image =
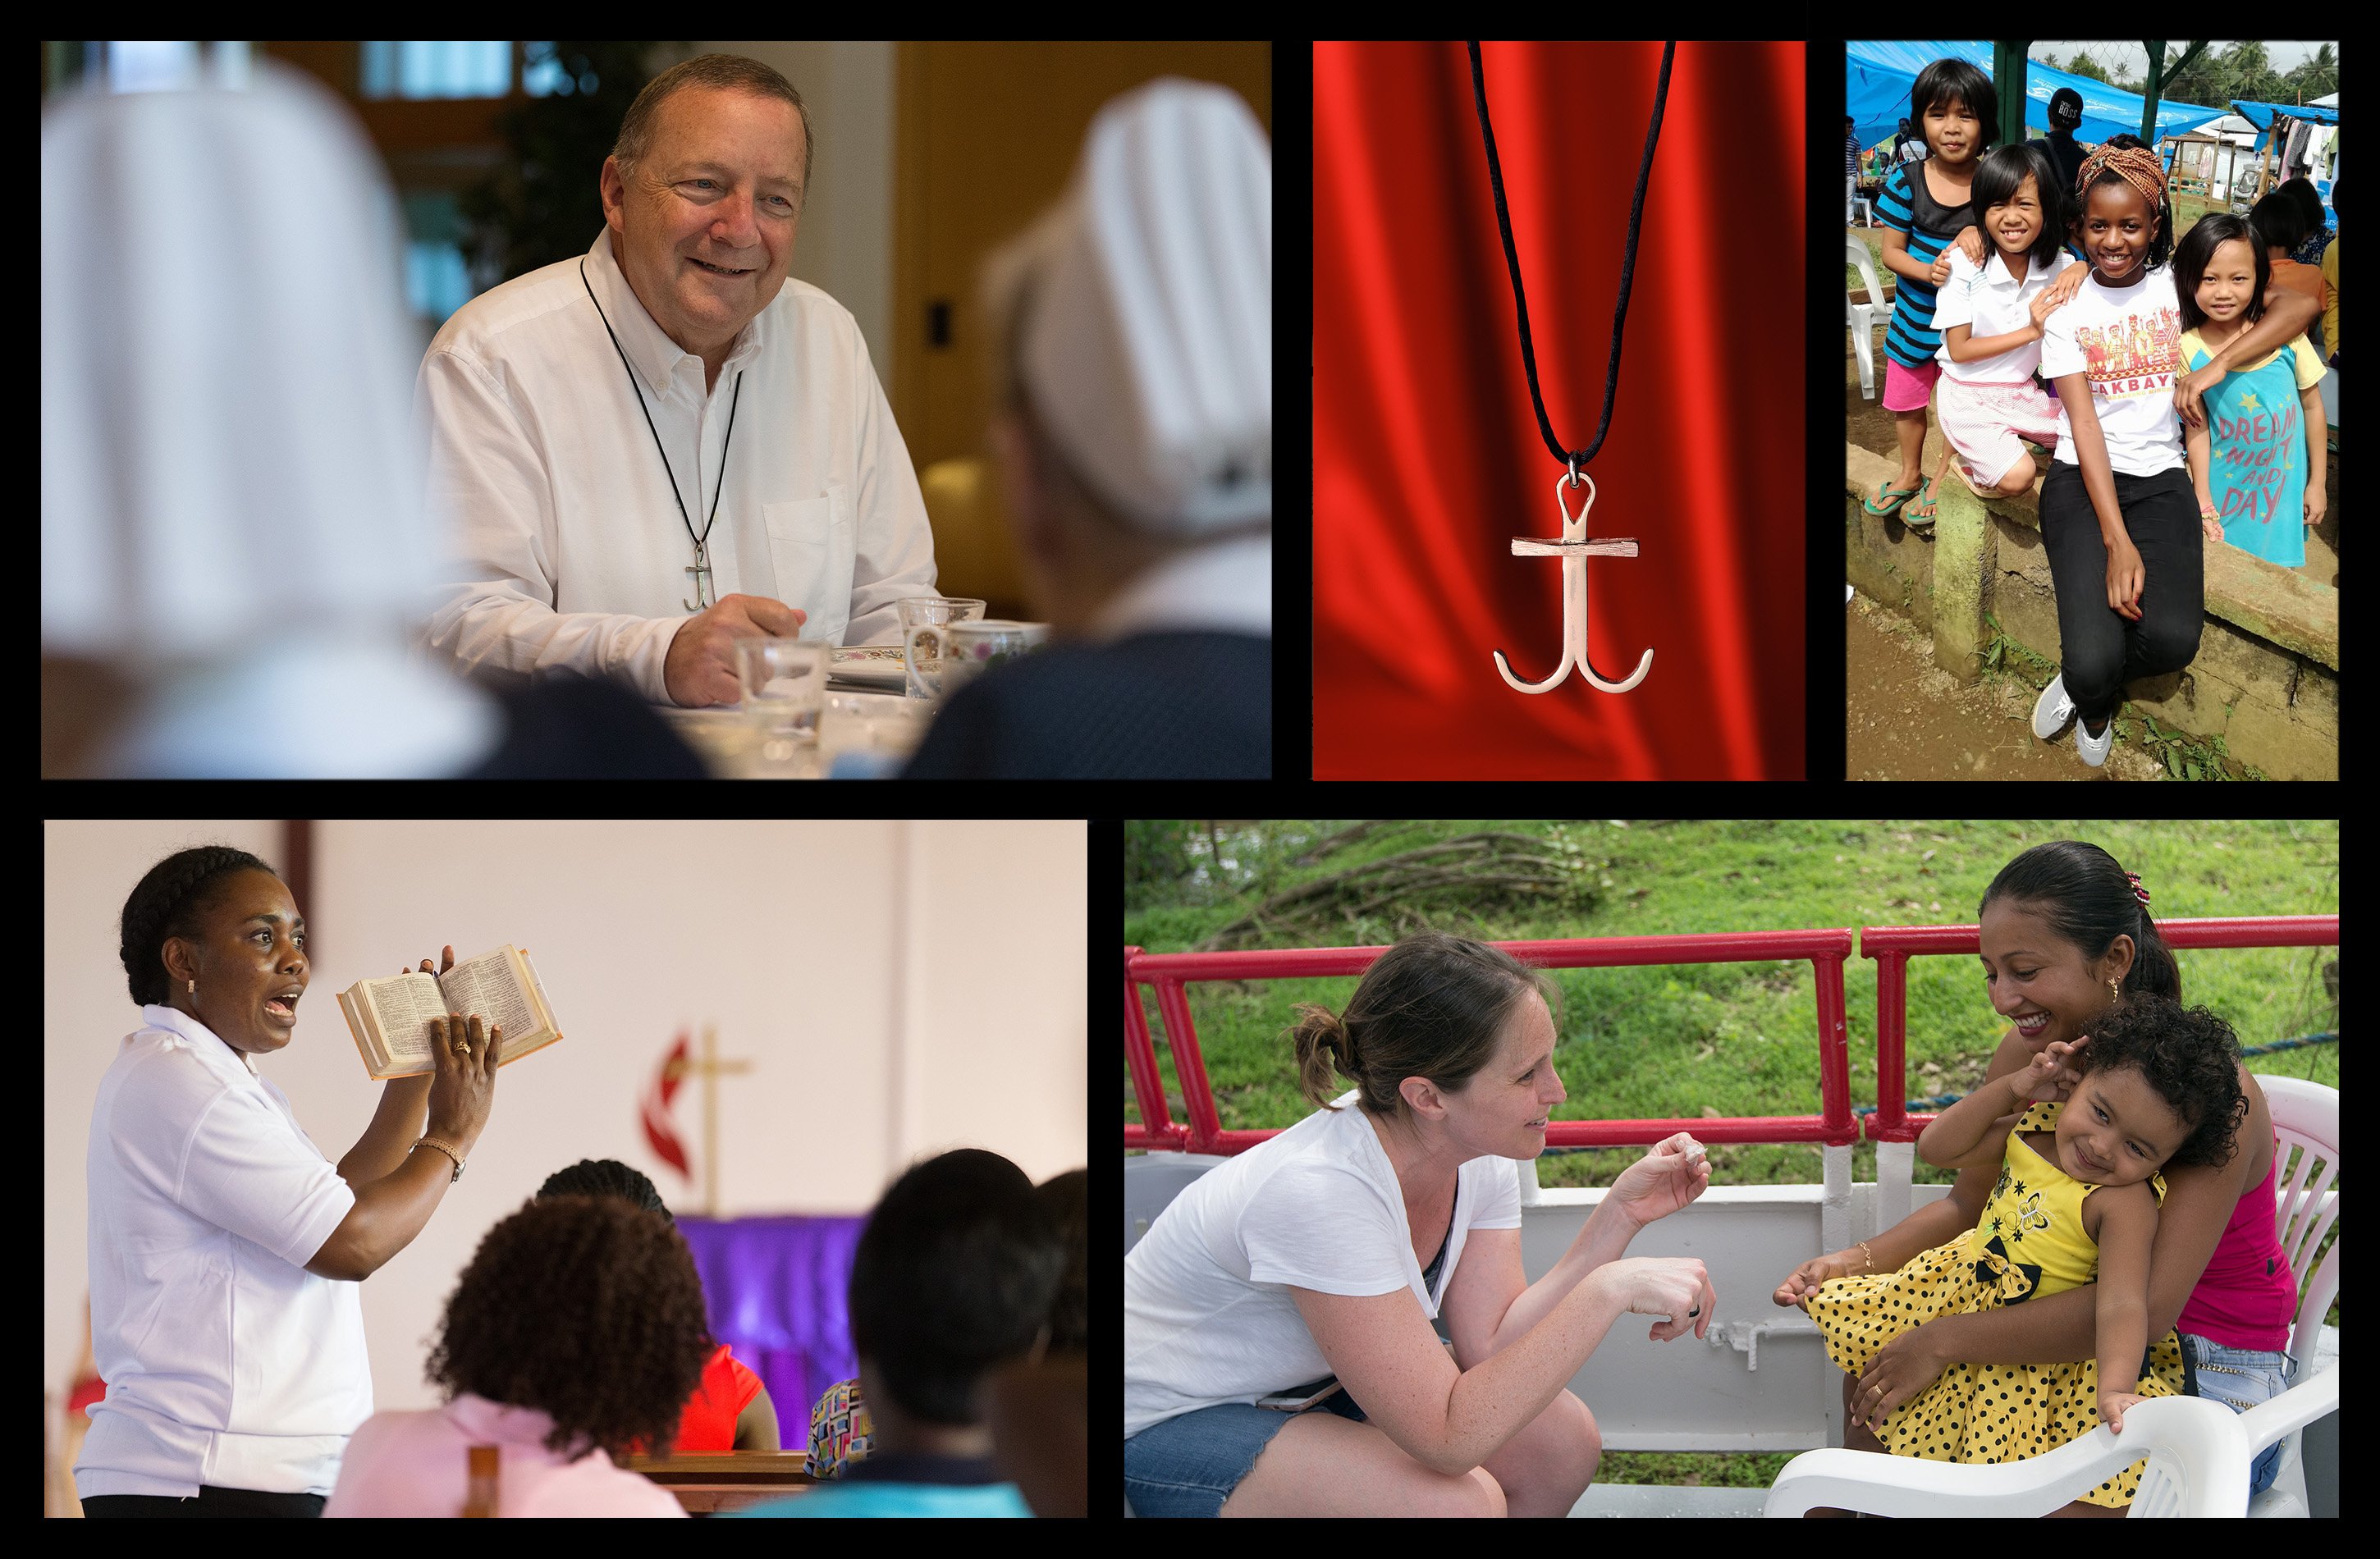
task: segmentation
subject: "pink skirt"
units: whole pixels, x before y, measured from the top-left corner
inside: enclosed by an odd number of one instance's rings
[[[1968,384],[1944,375],[1936,387],[1935,412],[1944,436],[1964,463],[1973,486],[1986,488],[1997,486],[2022,454],[2021,438],[2053,448],[2058,441],[2058,409],[2055,399],[2031,380],[2007,384]]]

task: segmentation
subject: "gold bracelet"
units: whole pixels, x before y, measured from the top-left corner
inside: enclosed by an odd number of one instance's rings
[[[1866,1273],[1872,1275],[1873,1271],[1873,1256],[1866,1241],[1861,1241],[1860,1244],[1866,1261]]]
[[[417,1142],[416,1146],[429,1146],[443,1154],[453,1161],[454,1167],[449,1183],[459,1179],[465,1161],[454,1148],[436,1139],[425,1137]]]

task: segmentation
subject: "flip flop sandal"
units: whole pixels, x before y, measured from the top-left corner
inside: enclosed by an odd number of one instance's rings
[[[1936,489],[1938,485],[1939,477],[1923,480],[1919,494],[1907,502],[1900,514],[1904,524],[1918,526],[1930,526],[1936,518]]]
[[[1888,516],[1899,511],[1907,501],[1917,493],[1923,487],[1904,489],[1888,489],[1880,479],[1876,495],[1863,500],[1863,507],[1867,514],[1880,517]],[[1887,501],[1879,507],[1878,501]]]

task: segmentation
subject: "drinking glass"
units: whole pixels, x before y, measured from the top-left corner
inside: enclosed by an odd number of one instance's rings
[[[832,647],[824,642],[770,637],[738,639],[735,651],[744,712],[764,738],[798,743],[815,742]]]

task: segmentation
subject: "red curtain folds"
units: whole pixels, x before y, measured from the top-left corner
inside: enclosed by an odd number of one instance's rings
[[[1804,771],[1804,90],[1801,42],[1680,42],[1645,210],[1611,428],[1589,470],[1599,487],[1589,534],[1638,538],[1641,556],[1589,562],[1589,643],[1599,671],[1624,680],[1645,647],[1657,651],[1648,677],[1628,695],[1603,695],[1577,675],[1536,696],[1506,687],[1489,655],[1499,647],[1524,681],[1546,677],[1562,650],[1559,560],[1511,556],[1510,538],[1559,536],[1552,484],[1562,469],[1545,448],[1532,410],[1463,43],[1320,43],[1315,47],[1315,774],[1318,779],[1803,779]],[[1590,443],[1600,411],[1630,200],[1651,112],[1660,42],[1483,43],[1488,89],[1548,416],[1566,447]]]

